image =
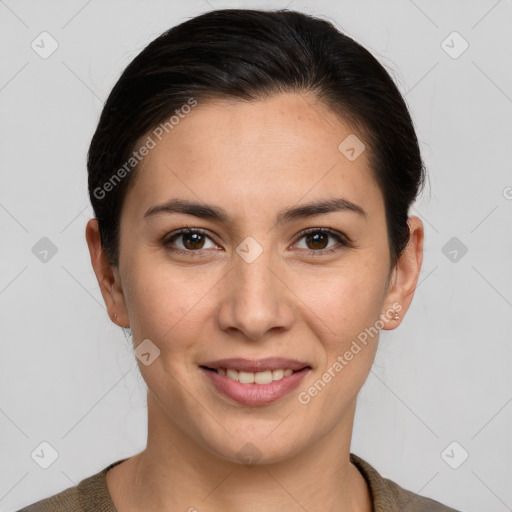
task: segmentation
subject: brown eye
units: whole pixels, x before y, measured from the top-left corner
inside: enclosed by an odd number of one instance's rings
[[[167,249],[174,252],[194,255],[204,249],[212,248],[216,248],[216,246],[208,235],[204,232],[200,230],[187,228],[178,231],[163,240],[163,246]],[[207,246],[208,241],[210,241],[211,246]]]
[[[205,238],[204,235],[197,233],[186,233],[181,235],[183,242],[184,247],[191,250],[197,249],[201,249],[203,247]]]
[[[298,248],[303,249],[315,256],[335,252],[343,247],[351,247],[351,243],[345,236],[330,229],[322,228],[314,228],[302,232],[299,238],[299,242],[304,240],[306,245]],[[330,244],[330,239],[338,243]]]
[[[322,233],[315,232],[311,234],[307,234],[305,238],[306,238],[308,245],[309,243],[309,248],[314,249],[325,249],[328,243],[329,235]]]

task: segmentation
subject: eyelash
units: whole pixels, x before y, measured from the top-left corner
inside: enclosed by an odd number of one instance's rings
[[[330,228],[310,228],[301,232],[298,236],[296,243],[309,234],[318,233],[329,235],[337,240],[342,247],[333,248],[318,250],[305,250],[311,253],[311,256],[317,257],[336,252],[342,248],[347,247],[351,248],[355,247],[351,241],[343,235],[333,230]],[[177,238],[185,234],[199,234],[211,239],[215,243],[211,237],[204,230],[197,228],[183,228],[165,237],[162,243],[165,248],[170,251],[175,253],[195,256],[202,256],[201,249],[195,250],[185,250],[178,248],[172,246],[171,242]]]

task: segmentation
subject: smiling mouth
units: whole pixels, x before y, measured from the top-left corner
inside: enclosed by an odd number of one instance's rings
[[[311,368],[309,365],[299,370],[295,370],[288,368],[284,368],[255,372],[251,372],[229,368],[212,368],[205,366],[200,367],[209,371],[217,373],[219,375],[225,376],[232,380],[237,381],[243,384],[269,384],[275,381],[279,381],[286,377],[288,377],[295,373]]]
[[[233,357],[211,361],[204,361],[198,365],[201,371],[208,381],[218,392],[232,401],[244,406],[253,407],[265,406],[275,402],[288,395],[299,386],[302,381],[312,370],[312,366],[305,361],[290,358],[278,357],[270,357],[255,359],[250,359],[242,357]]]

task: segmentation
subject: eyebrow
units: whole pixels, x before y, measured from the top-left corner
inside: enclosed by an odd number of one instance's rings
[[[276,225],[282,224],[296,220],[334,212],[353,212],[361,216],[366,218],[367,214],[362,207],[344,198],[336,198],[326,200],[308,203],[304,205],[290,208],[280,211],[277,217]],[[226,211],[222,208],[212,205],[203,204],[181,199],[172,199],[166,203],[154,206],[148,209],[144,215],[144,219],[149,218],[156,215],[178,213],[190,215],[200,218],[218,221],[222,223],[228,223],[230,219]]]

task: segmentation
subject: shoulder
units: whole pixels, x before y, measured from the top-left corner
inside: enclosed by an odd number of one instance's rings
[[[64,490],[54,495],[39,501],[19,510],[19,512],[116,512],[106,482],[106,474],[108,470],[126,459],[122,459],[115,462],[106,467],[97,473],[80,481],[78,485]]]
[[[351,462],[357,467],[364,477],[368,484],[370,491],[375,512],[394,512],[399,509],[402,512],[460,512],[441,503],[430,498],[425,497],[403,488],[393,481],[383,477],[367,462],[361,458],[351,453],[350,458]]]

